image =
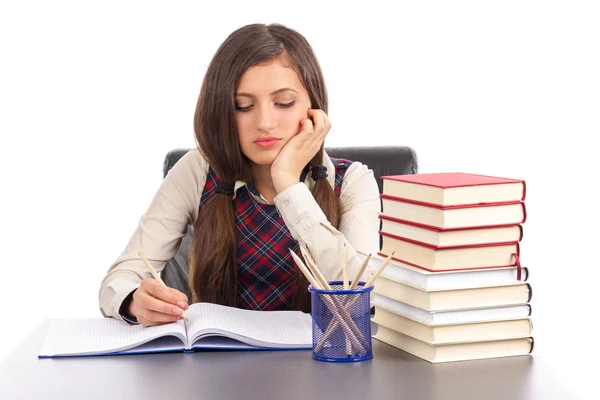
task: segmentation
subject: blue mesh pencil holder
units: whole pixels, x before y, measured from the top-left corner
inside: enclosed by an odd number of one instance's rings
[[[374,286],[364,287],[365,282],[359,282],[356,289],[350,290],[343,290],[343,281],[332,281],[328,283],[332,290],[315,289],[311,284],[308,289],[311,293],[311,306],[313,346],[313,358],[320,361],[341,362],[351,362],[367,360],[373,358],[372,349],[370,311],[370,293]]]

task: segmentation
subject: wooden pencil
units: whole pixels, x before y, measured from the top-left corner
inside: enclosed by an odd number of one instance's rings
[[[168,288],[167,286],[155,270],[149,261],[144,255],[141,249],[138,253],[138,254],[156,281],[157,280],[163,287]],[[187,319],[187,317],[184,310],[182,308],[181,318],[186,319]]]
[[[346,335],[357,349],[364,349],[358,337],[362,338],[362,334],[345,308],[337,306],[333,299],[327,295],[322,296],[322,298],[333,315],[335,320],[339,322]],[[297,265],[309,281],[314,288],[322,290],[324,289],[317,280],[310,272],[299,257],[290,248],[290,252]],[[319,342],[324,344],[323,341]]]
[[[343,250],[343,286],[345,290],[349,290],[348,275],[348,264],[347,249],[346,244],[344,241]]]
[[[366,283],[363,288],[366,288],[372,286],[377,278],[388,264],[395,253],[394,250],[384,261],[380,267],[371,277]],[[320,344],[315,348],[315,351],[319,351],[322,346],[325,342],[333,333],[337,327],[338,321],[333,319],[322,337]],[[351,301],[347,307],[350,308],[354,306],[359,299],[358,296]]]

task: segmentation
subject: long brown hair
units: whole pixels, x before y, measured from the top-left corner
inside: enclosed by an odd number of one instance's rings
[[[235,91],[246,68],[277,58],[295,70],[300,80],[309,93],[312,108],[328,112],[328,99],[322,72],[313,50],[305,38],[297,32],[280,24],[252,24],[241,27],[230,34],[217,50],[204,77],[194,116],[194,129],[198,148],[215,172],[220,182],[233,183],[237,181],[252,182],[249,159],[241,152],[235,118]],[[231,196],[216,193],[200,210],[195,226],[190,253],[190,286],[194,302],[208,302],[232,306],[237,306],[237,232],[233,204]],[[337,228],[340,220],[339,199],[326,179],[320,179],[315,182],[312,194],[332,225]],[[292,308],[307,312],[311,309],[307,279],[297,270],[297,280]],[[322,165],[323,151],[322,147],[310,162],[309,166]]]

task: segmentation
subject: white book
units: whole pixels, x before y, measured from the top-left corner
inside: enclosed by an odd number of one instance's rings
[[[425,290],[465,289],[470,288],[496,286],[500,286],[517,282],[517,267],[508,267],[488,269],[471,270],[438,272],[432,272],[411,266],[392,259],[381,273],[383,277],[407,284]],[[370,268],[371,272],[377,271],[385,258],[378,255],[372,255]],[[524,266],[521,270],[521,281],[527,281],[529,277],[529,271]]]
[[[489,321],[494,321],[525,318],[531,315],[531,306],[528,304],[523,304],[495,307],[489,307],[444,311],[428,311],[408,304],[376,293],[372,293],[371,303],[375,308],[375,314],[379,307],[408,318],[431,326]]]
[[[253,311],[207,303],[194,303],[186,311],[187,320],[157,326],[145,327],[141,325],[131,325],[112,318],[57,319],[51,321],[48,331],[38,355],[39,358],[147,353],[160,352],[192,352],[196,349],[231,349],[240,350],[273,349],[312,349],[312,319],[310,314],[299,311]]]

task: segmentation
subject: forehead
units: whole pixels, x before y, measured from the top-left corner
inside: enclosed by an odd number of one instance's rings
[[[290,87],[300,92],[303,88],[302,84],[295,70],[292,68],[283,64],[278,58],[264,63],[249,67],[242,75],[237,89],[237,93],[242,92],[258,95],[266,95],[282,87]]]

